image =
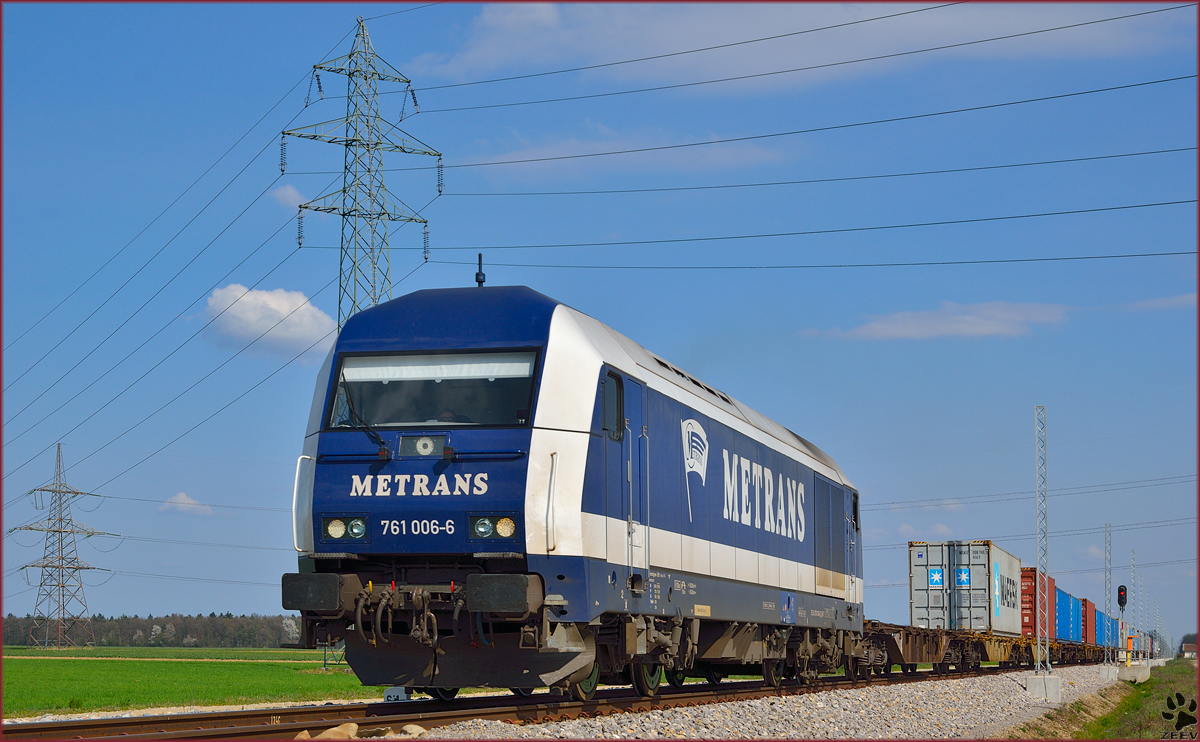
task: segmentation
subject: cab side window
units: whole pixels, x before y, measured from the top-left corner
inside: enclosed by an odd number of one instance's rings
[[[602,388],[603,416],[603,429],[611,440],[618,441],[622,440],[624,428],[623,397],[623,387],[621,377],[611,372],[606,375]]]

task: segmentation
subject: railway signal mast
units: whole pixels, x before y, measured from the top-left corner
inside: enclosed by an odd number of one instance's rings
[[[342,216],[339,273],[338,329],[352,314],[392,298],[388,236],[388,222],[428,224],[426,220],[387,190],[384,182],[382,156],[385,151],[438,157],[438,194],[442,192],[441,154],[380,117],[378,87],[380,82],[405,85],[404,99],[411,95],[415,109],[417,104],[410,80],[375,55],[363,18],[359,16],[357,33],[349,54],[313,66],[315,76],[321,71],[345,75],[348,80],[346,117],[283,132],[282,149],[287,135],[341,145],[345,148],[343,188],[300,205],[300,220],[305,209]],[[286,159],[281,151],[281,170],[285,170]]]
[[[29,643],[43,648],[94,645],[95,639],[80,572],[96,568],[77,558],[76,535],[88,537],[102,533],[72,521],[70,503],[74,497],[89,494],[67,486],[65,479],[60,442],[57,449],[55,472],[52,484],[31,490],[36,507],[44,494],[50,494],[49,512],[45,520],[10,530],[46,532],[44,555],[42,559],[23,566],[22,569],[37,568],[41,570],[41,580],[29,635]]]
[[[1126,586],[1120,585],[1118,588],[1118,604],[1121,616],[1121,623],[1124,624],[1124,613],[1127,602],[1127,595]],[[1126,666],[1128,667],[1130,663],[1129,652],[1127,647],[1126,652]],[[1131,633],[1127,629],[1127,634]]]

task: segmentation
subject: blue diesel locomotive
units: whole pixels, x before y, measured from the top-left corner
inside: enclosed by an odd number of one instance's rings
[[[596,320],[523,286],[417,291],[349,318],[320,370],[295,481],[292,516],[299,571],[282,576],[283,608],[302,612],[305,646],[345,639],[345,658],[364,684],[420,688],[445,699],[462,686],[505,687],[520,693],[540,686],[588,700],[599,682],[631,683],[642,696],[655,693],[661,676],[678,685],[689,676],[716,682],[729,673],[760,672],[772,684],[791,676],[802,681],[843,666],[851,673],[869,650],[863,639],[861,542],[857,493],[831,458],[804,439],[681,370]]]

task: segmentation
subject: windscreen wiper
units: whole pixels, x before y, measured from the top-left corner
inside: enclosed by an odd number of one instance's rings
[[[341,385],[344,391],[347,406],[353,426],[364,431],[379,447],[378,455],[380,459],[390,459],[390,448],[380,434],[357,413],[352,402],[352,395],[343,373],[341,380]]]

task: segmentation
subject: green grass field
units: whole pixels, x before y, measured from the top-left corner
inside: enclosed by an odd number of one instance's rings
[[[125,649],[81,650],[103,652],[107,657],[140,654],[139,659],[96,661],[82,658],[44,659],[29,657],[27,653],[9,652],[7,647],[3,661],[3,713],[6,718],[34,716],[46,713],[77,712],[175,706],[317,701],[335,698],[382,698],[383,688],[363,687],[354,675],[345,671],[345,666],[329,671],[321,669],[320,653],[290,653],[285,650],[159,649],[142,651]],[[231,659],[256,660],[300,654],[311,656],[312,662],[224,662],[196,661],[207,652],[205,659]],[[152,661],[146,654],[156,657],[179,657],[181,662]]]
[[[322,662],[322,650],[259,649],[255,648],[204,648],[182,647],[95,647],[64,649],[40,649],[32,646],[3,646],[4,657],[113,657],[129,659],[185,659],[208,660],[274,660],[278,661],[297,660]]]
[[[42,650],[36,647],[16,646],[5,646],[4,657],[118,657],[122,659],[229,659],[252,660],[275,660],[280,663],[289,660],[301,660],[319,663],[322,658],[321,650],[236,650],[232,648],[186,647],[78,647],[71,650]]]

